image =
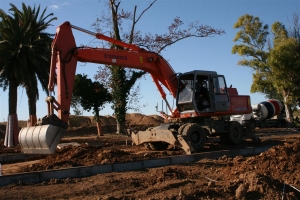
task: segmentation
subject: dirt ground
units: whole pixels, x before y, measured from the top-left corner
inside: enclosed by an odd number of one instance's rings
[[[194,163],[147,169],[129,172],[116,172],[83,178],[61,179],[54,179],[50,181],[37,184],[26,184],[21,182],[6,186],[0,187],[0,199],[212,199],[300,199],[300,132],[295,129],[265,129],[256,131],[258,136],[262,138],[262,143],[253,143],[247,140],[234,148],[256,146],[270,144],[275,145],[271,149],[256,156],[229,158],[225,156],[219,159],[204,159]],[[132,146],[129,137],[114,134],[114,120],[110,117],[106,117],[108,122],[102,123],[106,135],[97,139],[95,126],[90,118],[82,118],[75,120],[62,142],[77,142],[82,145],[75,147],[68,146],[59,150],[53,155],[37,157],[37,160],[19,168],[19,172],[23,172],[63,168],[129,161],[184,154],[182,150],[170,149],[163,151],[149,151],[143,146]],[[161,123],[162,119],[157,116],[145,116],[138,114],[134,114],[127,117],[130,128],[142,129]],[[20,153],[19,147],[7,148],[3,147],[3,123],[0,127],[0,154],[9,154]],[[208,151],[233,148],[216,142],[208,142],[202,151]],[[8,166],[16,165],[19,163],[12,163]]]

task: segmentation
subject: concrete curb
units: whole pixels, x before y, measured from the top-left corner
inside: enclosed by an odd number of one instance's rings
[[[35,155],[21,154],[13,154],[9,155],[9,154],[7,155],[1,155],[0,158],[0,162],[1,164],[6,163],[8,163],[18,161],[23,161],[29,158],[34,156]]]
[[[175,156],[157,159],[137,161],[132,162],[120,163],[109,164],[90,166],[77,167],[65,169],[42,171],[19,174],[8,175],[4,176],[0,176],[0,187],[14,183],[22,182],[27,183],[38,183],[51,180],[52,179],[77,178],[81,178],[91,176],[98,174],[108,173],[113,172],[120,172],[142,170],[148,168],[160,167],[179,164],[191,163],[196,162],[204,158],[215,159],[225,156],[230,157],[243,156],[256,155],[261,153],[267,150],[273,146],[265,146],[261,147],[240,149],[227,150],[211,152],[200,153],[189,155]]]

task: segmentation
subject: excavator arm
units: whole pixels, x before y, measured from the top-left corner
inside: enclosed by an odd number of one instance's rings
[[[102,64],[142,70],[148,72],[151,76],[160,93],[162,98],[166,101],[166,94],[163,89],[162,85],[169,90],[172,96],[176,98],[178,80],[175,72],[165,59],[158,54],[146,50],[135,45],[125,43],[103,35],[98,33],[94,33],[71,25],[69,22],[65,22],[57,28],[56,34],[52,44],[52,51],[50,75],[48,88],[50,92],[54,91],[54,85],[55,79],[57,80],[58,96],[55,109],[57,109],[59,118],[67,124],[69,112],[77,62],[84,62]],[[113,44],[124,47],[125,50],[110,49],[102,48],[80,47],[76,47],[75,39],[72,32],[72,28],[94,35],[98,39],[104,40]],[[178,117],[179,115],[176,110],[172,113],[172,117]],[[49,114],[53,114],[51,108]],[[50,105],[49,107],[54,107]]]
[[[72,25],[68,22],[65,22],[56,29],[56,33],[52,45],[52,50],[50,71],[48,89],[51,95],[54,91],[56,82],[57,87],[57,99],[52,96],[46,98],[48,109],[48,115],[36,126],[24,128],[19,132],[19,143],[24,153],[39,154],[49,154],[53,153],[68,127],[69,112],[70,108],[76,70],[77,62],[84,62],[102,64],[142,70],[148,72],[151,76],[161,96],[166,102],[171,114],[168,116],[164,113],[161,114],[171,118],[176,118],[180,117],[178,110],[172,110],[166,99],[166,94],[163,89],[163,86],[169,90],[172,96],[176,99],[178,79],[175,72],[165,59],[156,53],[148,51],[135,45],[122,42],[98,33],[94,33]],[[116,49],[81,47],[77,47],[72,31],[72,28],[92,35],[101,40],[104,40],[112,44],[123,47],[121,50]],[[169,138],[174,136],[169,135]]]

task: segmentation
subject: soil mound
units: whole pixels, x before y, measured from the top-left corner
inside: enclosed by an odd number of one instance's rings
[[[145,147],[142,146],[136,147],[136,151],[134,152],[126,150],[126,146],[121,147],[120,145],[117,145],[105,143],[103,146],[95,146],[87,144],[82,144],[79,146],[67,146],[61,149],[58,149],[54,154],[46,156],[45,158],[40,160],[38,163],[27,166],[22,168],[19,172],[42,171],[40,170],[56,169],[72,167],[81,166],[87,166],[101,164],[106,164],[124,162],[128,162],[140,160],[145,160],[155,158],[170,156],[176,154],[181,154],[181,151],[177,151],[169,152],[165,151],[153,153],[144,153]],[[141,153],[137,152],[141,151]]]
[[[270,148],[267,152],[262,153],[258,156],[249,158],[245,161],[239,164],[239,170],[246,172],[247,171],[255,169],[256,172],[265,175],[269,175],[275,178],[279,179],[283,181],[292,183],[296,180],[300,180],[300,174],[294,174],[295,171],[299,170],[300,164],[300,140],[298,140],[293,143],[285,143],[281,146],[277,146]]]
[[[151,199],[300,199],[300,180],[300,141],[299,133],[289,134],[281,131],[279,135],[267,134],[269,139],[280,138],[278,143],[267,151],[259,155],[246,157],[240,156],[232,158],[224,156],[218,159],[203,159],[195,163],[182,164],[121,173],[103,174],[85,178],[71,179],[54,179],[49,182],[24,186],[20,183],[0,188],[1,196],[6,199],[16,198],[16,194],[23,198],[35,199],[44,198],[63,199],[67,196],[68,198],[93,199],[91,195],[97,194],[96,199],[147,199],[151,196]],[[81,137],[77,135],[63,138],[63,142],[78,142],[81,146],[70,146],[57,150],[55,154],[41,157],[35,163],[22,168],[20,172],[35,171],[101,164],[143,160],[174,155],[182,155],[182,151],[171,149],[164,151],[148,151],[143,145],[135,146],[130,146],[130,137],[114,134],[107,134],[97,139],[95,132],[93,136],[87,136]],[[80,120],[87,126],[80,125],[76,128],[84,133],[91,131],[91,127],[95,127],[92,121],[88,122],[88,117]],[[133,115],[132,124],[140,124],[135,119],[142,116]],[[44,193],[47,185],[47,191],[58,191],[57,193]],[[58,196],[59,191],[64,192]],[[98,188],[105,188],[103,191]]]
[[[140,185],[138,186],[150,187],[150,185],[162,184],[168,182],[175,184],[179,180],[187,182],[188,186],[185,191],[186,197],[192,197],[196,194],[200,196],[205,195],[219,197],[232,197],[235,195],[236,199],[281,199],[283,194],[286,199],[300,199],[299,192],[291,187],[300,188],[300,159],[299,155],[300,145],[300,139],[295,142],[273,147],[258,156],[246,157],[239,156],[234,158],[229,158],[225,156],[217,160],[209,159],[203,159],[198,162],[181,166],[180,165],[148,170],[150,174],[137,180]],[[134,153],[118,146],[113,145],[108,148],[84,145],[77,147],[73,147],[69,146],[57,151],[54,155],[50,155],[43,159],[38,163],[22,168],[21,172],[63,168],[74,166],[85,166],[90,165],[132,161],[146,159],[169,156],[166,152],[161,152],[157,154]],[[133,181],[136,179],[125,179],[129,181]],[[198,186],[192,186],[199,182]],[[201,190],[198,189],[201,185]]]
[[[150,127],[157,126],[158,126],[164,122],[164,119],[161,117],[157,115],[154,115],[148,116],[138,113],[134,113],[130,114],[126,114],[126,123],[128,127],[128,128],[132,129],[141,130],[145,130]]]
[[[127,128],[128,128],[132,130],[137,130],[141,131],[145,130],[150,127],[157,126],[164,122],[163,118],[157,115],[153,115],[149,116],[138,113],[132,113],[130,114],[126,114],[125,118],[126,122],[125,121]],[[96,122],[94,121],[94,117],[82,116],[70,116],[69,121],[69,127],[68,131],[74,133],[74,131],[77,133],[79,128],[87,129],[91,130],[87,132],[91,132],[97,133]],[[105,134],[114,133],[118,130],[116,130],[116,125],[117,125],[115,117],[107,115],[108,116],[100,116],[100,120],[103,133]]]
[[[229,177],[236,175],[238,176],[238,178],[230,181],[230,183],[227,187],[228,190],[236,189],[236,197],[241,198],[246,197],[246,199],[259,199],[263,197],[266,198],[264,194],[268,193],[267,199],[280,199],[284,185],[286,185],[286,192],[291,192],[290,196],[294,197],[300,194],[287,185],[291,185],[297,188],[300,188],[300,140],[298,140],[293,143],[285,143],[284,145],[272,147],[267,151],[257,156],[245,158],[243,157],[228,158],[224,157],[218,161],[228,166],[219,171],[219,173],[224,174]]]

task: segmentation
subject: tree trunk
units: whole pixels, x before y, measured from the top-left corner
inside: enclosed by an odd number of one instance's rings
[[[111,68],[112,76],[112,96],[114,100],[113,105],[117,123],[117,133],[120,134],[126,134],[125,127],[125,118],[127,109],[126,104],[127,106],[127,100],[128,88],[126,88],[126,74],[125,70],[116,66],[112,66]]]
[[[18,86],[15,80],[10,80],[9,83],[9,93],[8,91],[9,100],[8,98],[9,104],[9,111],[7,125],[6,129],[6,133],[4,143],[4,145],[9,147],[15,145],[16,145],[20,142],[18,142],[19,128],[17,114],[17,88]]]
[[[100,119],[99,119],[96,121],[97,125],[98,137],[101,136],[103,136],[104,135],[102,130],[101,123]]]
[[[120,134],[127,135],[127,131],[125,123],[125,121],[123,122],[118,122],[117,120],[117,134]]]
[[[27,123],[27,127],[34,126],[37,121],[36,110],[36,92],[34,90],[26,88],[26,92],[28,97],[28,102],[29,114],[29,118]]]
[[[27,127],[30,127],[35,125],[37,121],[37,116],[35,115],[29,115],[29,118],[27,122]]]
[[[292,112],[290,104],[287,101],[288,95],[284,95],[285,110],[286,114],[287,127],[289,128],[294,127],[293,116],[293,112]],[[285,93],[287,93],[286,91]]]
[[[286,119],[287,123],[287,127],[290,128],[294,127],[293,114],[291,107],[289,104],[285,104]]]

